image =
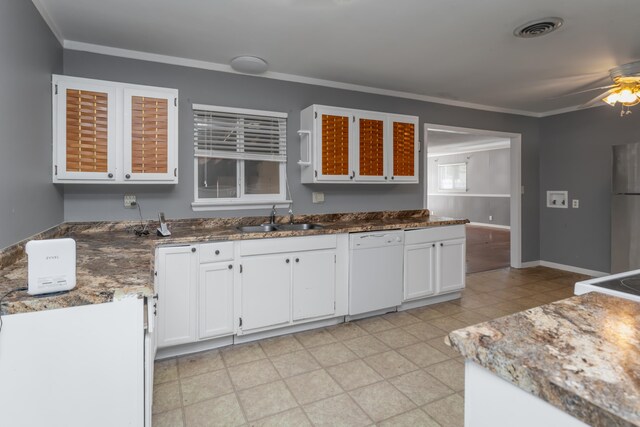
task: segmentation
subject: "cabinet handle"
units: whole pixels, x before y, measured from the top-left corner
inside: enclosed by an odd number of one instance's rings
[[[286,261],[286,263],[290,263],[290,259],[287,258]]]
[[[295,261],[297,263],[299,263],[300,259],[299,261],[299,258],[296,258]]]
[[[195,253],[196,252],[196,248],[194,246],[192,249],[191,247],[191,252]]]
[[[108,173],[108,178],[113,178],[113,173]]]
[[[220,253],[219,249],[218,251],[217,249],[215,252],[215,255],[219,255]]]
[[[126,174],[125,177],[126,179],[130,179],[131,175],[130,174]]]
[[[228,269],[232,269],[233,267],[232,263],[231,265],[230,263],[228,266]]]

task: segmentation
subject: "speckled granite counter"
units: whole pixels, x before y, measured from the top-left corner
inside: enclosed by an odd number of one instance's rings
[[[448,337],[449,343],[466,358],[488,369],[502,378],[590,425],[597,426],[640,426],[640,303],[594,292],[574,297],[452,332]]]
[[[152,234],[137,238],[132,231],[133,227],[140,226],[140,222],[66,223],[35,236],[35,239],[62,237],[73,237],[77,243],[77,287],[68,293],[55,296],[33,297],[22,291],[9,295],[0,306],[0,313],[9,314],[107,302],[124,297],[153,294],[153,261],[156,246],[186,244],[209,241],[233,240],[317,235],[392,229],[405,229],[460,224],[469,222],[465,220],[430,216],[427,210],[316,215],[303,215],[295,217],[295,222],[310,222],[324,224],[324,229],[304,231],[278,231],[266,233],[241,233],[235,227],[240,224],[253,225],[265,222],[265,217],[170,220],[172,235],[168,239],[155,236],[156,223],[150,221],[147,225]],[[27,261],[24,252],[26,240],[0,252],[0,296],[9,290],[27,286]],[[289,217],[279,217],[276,222],[287,222]]]

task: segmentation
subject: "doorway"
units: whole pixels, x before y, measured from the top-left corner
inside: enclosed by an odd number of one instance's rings
[[[472,222],[467,226],[467,272],[485,271],[510,266],[516,268],[521,268],[521,134],[430,124],[425,124],[424,129],[425,148],[423,152],[424,193],[423,206],[438,216],[468,217]]]

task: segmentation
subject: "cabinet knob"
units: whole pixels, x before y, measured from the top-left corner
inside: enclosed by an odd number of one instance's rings
[[[299,258],[296,258],[295,261],[297,263],[299,263],[300,259],[299,261]]]
[[[388,178],[389,177],[385,176],[384,179],[387,180]]]
[[[433,242],[432,247],[435,247],[437,245],[434,243]]]
[[[393,177],[392,175],[391,180],[394,180],[394,176]]]
[[[440,246],[443,247],[444,245],[444,243],[440,243]]]
[[[191,247],[191,252],[195,253],[196,252],[196,248],[194,246],[192,249]]]
[[[113,178],[113,173],[108,173],[108,178]]]
[[[228,269],[232,269],[233,267],[232,263],[231,265],[230,263],[228,266]]]
[[[287,258],[286,261],[286,263],[290,263],[290,259]]]
[[[215,255],[219,255],[220,253],[219,249],[218,251],[217,249],[215,252]]]
[[[130,174],[126,174],[125,177],[126,179],[130,179],[131,175]]]

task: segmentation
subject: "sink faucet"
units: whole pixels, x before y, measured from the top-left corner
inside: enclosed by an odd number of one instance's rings
[[[276,206],[275,203],[272,207],[272,208],[269,219],[270,219],[269,224],[275,224],[276,212]]]

